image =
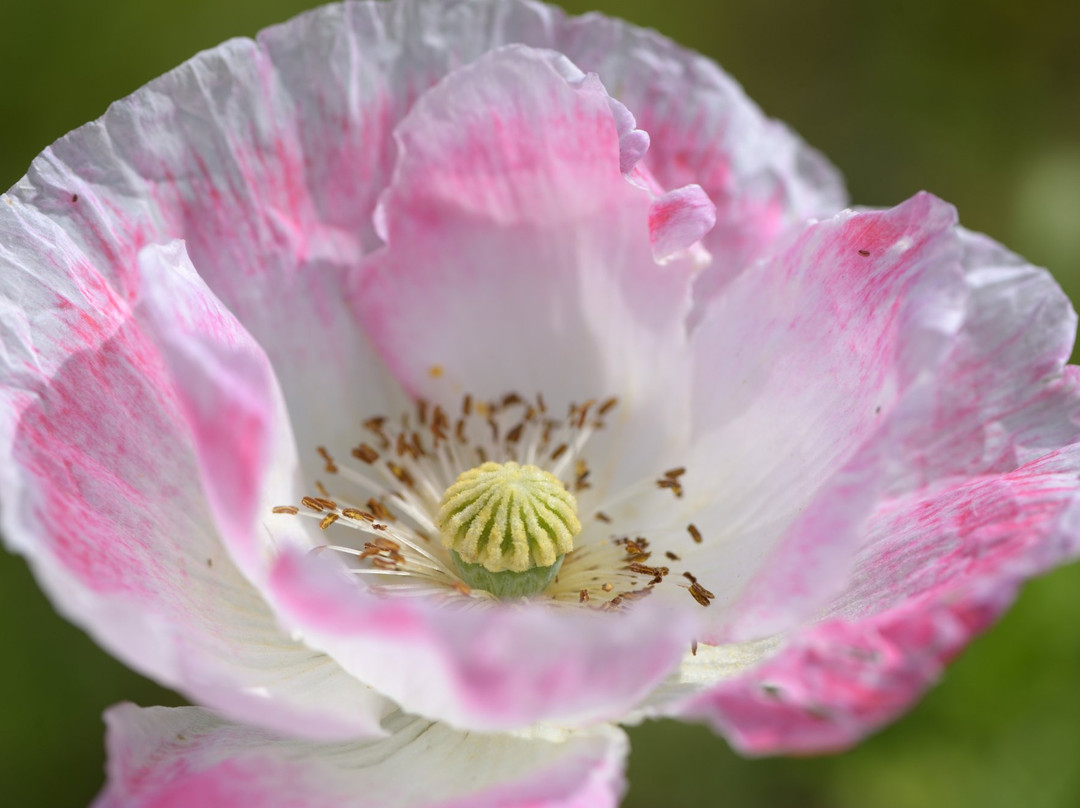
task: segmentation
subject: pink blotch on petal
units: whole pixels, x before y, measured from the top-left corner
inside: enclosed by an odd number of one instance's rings
[[[693,623],[685,611],[649,607],[648,601],[614,621],[606,614],[581,611],[553,612],[542,607],[455,610],[415,599],[382,599],[358,588],[326,560],[289,552],[278,557],[269,584],[269,594],[284,622],[299,631],[310,645],[324,649],[357,678],[393,698],[405,710],[481,731],[515,728],[540,720],[577,723],[618,719],[673,670],[693,634]]]

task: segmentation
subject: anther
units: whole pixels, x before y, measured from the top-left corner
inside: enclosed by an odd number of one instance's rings
[[[368,444],[363,443],[352,450],[352,455],[358,459],[368,464],[372,464],[378,460],[380,456],[378,452]]]
[[[325,472],[329,474],[338,474],[338,468],[328,451],[325,447],[320,446],[316,448],[318,453],[325,463]]]

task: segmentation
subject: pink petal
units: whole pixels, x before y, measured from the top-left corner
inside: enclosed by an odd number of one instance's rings
[[[238,565],[250,576],[255,576],[265,565],[258,535],[250,528],[280,502],[299,501],[298,463],[287,411],[273,371],[263,350],[206,286],[193,267],[181,241],[162,247],[146,247],[139,256],[142,284],[137,314],[161,351],[179,408],[190,429],[204,490],[228,548],[237,554]]]
[[[632,126],[593,76],[584,76],[558,55],[514,46],[493,52],[455,72],[419,99],[397,131],[401,152],[393,183],[383,197],[381,219],[388,245],[365,261],[353,291],[353,302],[383,356],[409,391],[456,407],[463,391],[488,399],[514,389],[527,396],[540,391],[558,412],[570,401],[621,395],[625,411],[643,419],[632,437],[639,461],[608,464],[632,476],[651,466],[640,458],[662,455],[684,430],[686,419],[669,417],[685,403],[684,319],[689,310],[689,284],[699,265],[689,254],[660,268],[653,260],[649,224],[651,192],[624,178],[619,127]],[[684,245],[708,203],[688,192],[682,205],[696,212],[679,216],[679,232],[663,241],[664,249]]]
[[[830,607],[828,619],[796,636],[779,654],[746,675],[721,684],[688,702],[680,712],[683,716],[707,719],[744,752],[758,754],[818,752],[846,748],[910,707],[972,637],[986,628],[1010,605],[1023,579],[1078,551],[1077,528],[1080,523],[1080,454],[1074,447],[1012,473],[957,483],[934,494],[911,496],[878,513],[867,528],[872,545],[862,556],[851,588]]]
[[[716,209],[699,185],[690,185],[665,194],[653,202],[649,216],[650,239],[654,258],[659,262],[665,262],[679,253],[698,243],[716,223]]]
[[[394,733],[385,740],[366,743],[319,745],[280,738],[258,730],[228,724],[197,708],[139,708],[125,703],[108,711],[109,782],[95,803],[96,808],[176,808],[199,805],[221,808],[342,808],[376,806],[394,808],[615,808],[624,787],[623,768],[627,751],[626,736],[618,729],[603,726],[590,730],[537,732],[529,736],[477,735],[397,713],[386,721]]]
[[[1062,366],[1071,351],[1076,319],[1066,298],[1047,272],[1031,267],[985,237],[961,231],[962,263],[970,296],[964,325],[937,374],[914,386],[892,412],[885,433],[892,433],[889,489],[860,535],[861,549],[850,582],[823,612],[824,621],[796,633],[779,655],[751,673],[718,669],[713,680],[730,679],[690,701],[687,715],[706,717],[747,752],[817,751],[848,746],[904,710],[937,678],[944,664],[1009,605],[1022,580],[1077,554],[1080,546],[1080,369]],[[710,679],[708,673],[696,671],[697,688]]]
[[[953,208],[922,194],[888,212],[846,213],[809,227],[768,261],[741,275],[707,309],[691,340],[695,359],[695,447],[688,463],[687,490],[701,490],[695,521],[709,539],[705,546],[687,549],[689,562],[710,589],[727,593],[731,609],[711,612],[716,639],[750,639],[780,631],[814,612],[843,582],[858,539],[858,529],[885,484],[889,469],[871,467],[869,460],[848,466],[907,389],[939,365],[961,323],[964,301]]]
[[[799,228],[808,218],[828,218],[847,204],[842,178],[827,160],[781,123],[765,117],[739,86],[712,61],[686,50],[657,33],[595,14],[577,18],[557,19],[547,24],[554,34],[550,45],[525,37],[521,41],[562,51],[584,70],[595,71],[635,115],[638,126],[651,134],[652,146],[642,162],[663,186],[671,189],[698,182],[715,205],[717,225],[705,236],[704,245],[714,259],[695,281],[695,298],[704,304],[733,277],[747,268],[790,228]]]
[[[541,721],[573,726],[620,718],[672,670],[693,636],[693,626],[685,612],[645,600],[623,614],[519,605],[455,610],[423,598],[379,598],[367,593],[323,558],[286,552],[278,561],[271,583],[271,597],[284,622],[314,648],[323,649],[359,679],[395,700],[404,710],[480,731],[512,729]]]
[[[159,338],[177,355],[194,360],[188,370],[244,367],[243,354],[266,365],[246,334],[199,282],[178,245],[166,249],[148,248],[136,313],[127,301],[110,293],[92,272],[46,283],[28,273],[18,277],[26,294],[50,301],[37,312],[38,324],[11,345],[3,372],[7,383],[3,451],[4,535],[30,560],[41,583],[61,610],[111,651],[142,672],[232,716],[315,737],[375,735],[385,704],[325,659],[283,636],[269,610],[221,545],[217,525],[207,504],[174,382],[156,346],[137,321],[150,308]],[[38,358],[46,368],[74,337],[83,341],[48,377],[32,364],[13,364],[20,352]],[[228,397],[199,398],[212,392],[189,377],[188,402],[237,411]],[[250,491],[218,479],[219,493],[236,497],[237,512],[251,512]],[[79,306],[95,306],[98,319],[82,319],[83,331],[58,330],[55,321],[79,321]]]

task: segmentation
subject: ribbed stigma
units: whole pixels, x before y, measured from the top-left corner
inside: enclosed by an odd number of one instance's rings
[[[443,495],[436,520],[445,547],[450,550],[456,566],[469,585],[506,598],[528,596],[543,591],[554,578],[565,555],[573,549],[573,539],[581,530],[575,498],[556,476],[535,466],[509,461],[505,463],[486,462],[462,473]]]

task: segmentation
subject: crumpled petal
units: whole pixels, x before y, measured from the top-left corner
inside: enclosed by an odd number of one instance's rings
[[[895,477],[861,534],[863,543],[848,585],[824,610],[816,623],[795,634],[775,656],[753,671],[716,667],[714,681],[728,679],[705,693],[709,677],[698,670],[681,685],[672,683],[666,694],[700,692],[675,713],[706,718],[745,752],[760,754],[820,751],[847,747],[909,707],[972,637],[990,625],[1012,601],[1022,581],[1080,552],[1080,369],[1064,365],[1071,352],[1077,316],[1048,272],[1032,267],[986,237],[958,229],[969,299],[964,325],[939,373],[920,385],[894,410],[889,428],[908,454],[894,460]]]
[[[843,214],[808,227],[770,259],[738,277],[709,305],[691,340],[695,366],[695,438],[687,466],[685,507],[707,539],[704,544],[679,550],[708,589],[721,594],[707,615],[710,642],[754,639],[786,629],[812,614],[844,582],[863,520],[893,473],[892,467],[870,468],[866,462],[847,467],[909,388],[938,368],[962,322],[965,300],[953,208],[928,195],[920,195],[890,211]]]
[[[699,183],[716,207],[716,224],[703,239],[713,262],[695,279],[696,316],[702,307],[792,228],[799,229],[808,218],[827,218],[847,206],[847,197],[839,171],[781,122],[768,119],[735,82],[710,59],[686,50],[654,31],[638,28],[616,19],[591,14],[547,25],[555,34],[555,42],[544,45],[564,53],[584,70],[596,72],[615,96],[634,112],[639,127],[650,133],[652,144],[642,163],[662,185],[670,189]],[[527,44],[541,44],[527,37]]]
[[[37,322],[6,343],[4,430],[4,535],[28,556],[41,583],[61,610],[131,666],[237,719],[259,721],[282,730],[322,738],[378,734],[385,703],[322,656],[283,636],[263,599],[242,576],[219,541],[218,528],[206,501],[174,384],[155,343],[144,331],[146,308],[184,304],[185,318],[159,315],[154,324],[162,338],[165,330],[213,324],[200,348],[210,351],[212,339],[232,340],[232,348],[266,359],[196,278],[179,245],[146,251],[138,297],[130,302],[109,292],[92,270],[75,265],[76,275],[9,273],[7,284],[20,285],[22,298],[42,298]],[[59,355],[68,358],[49,375],[19,359],[27,355],[47,366]],[[190,383],[184,390],[189,397],[206,393],[205,387]],[[56,321],[81,323],[82,332],[57,327]],[[82,306],[93,307],[96,317],[78,319]],[[76,351],[64,344],[75,336],[83,338]],[[4,321],[14,326],[27,319],[12,316]],[[70,243],[57,233],[61,250]],[[227,397],[216,402],[228,411]]]
[[[392,734],[382,741],[320,745],[277,737],[264,731],[229,724],[198,708],[140,708],[124,703],[107,711],[109,760],[107,785],[94,804],[98,808],[172,808],[201,805],[223,808],[368,808],[615,808],[623,790],[627,742],[622,730],[608,726],[576,731],[539,731],[523,736],[490,736],[461,732],[426,720],[397,714],[386,719]]]
[[[852,588],[831,606],[825,621],[798,634],[781,652],[747,674],[724,682],[686,703],[677,714],[708,720],[743,752],[758,754],[822,752],[846,748],[908,708],[974,636],[989,627],[1012,602],[1023,580],[1077,553],[1076,537],[1080,522],[1080,453],[1074,448],[1009,474],[963,482],[933,496],[913,497],[897,503],[870,522],[869,533],[876,545],[861,558]]]

